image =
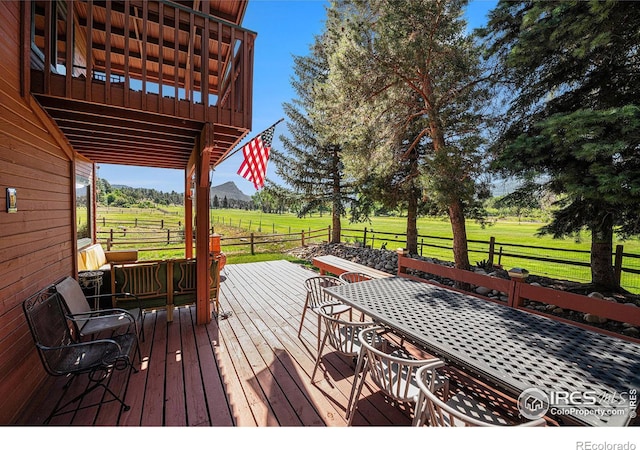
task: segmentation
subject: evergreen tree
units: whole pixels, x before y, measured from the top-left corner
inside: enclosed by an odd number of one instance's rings
[[[613,239],[615,230],[625,236],[640,234],[637,210],[640,200],[640,114],[638,101],[640,94],[640,3],[621,1],[592,1],[500,1],[483,33],[489,44],[489,55],[501,68],[505,91],[514,94],[508,98],[507,122],[495,148],[497,155],[496,167],[509,175],[518,175],[529,180],[536,180],[552,193],[562,194],[551,223],[539,231],[559,237],[572,236],[584,229],[591,232],[591,265],[592,283],[613,288],[617,283],[612,265]]]
[[[341,219],[346,213],[347,205],[354,201],[354,188],[344,173],[344,166],[341,159],[343,149],[339,140],[328,139],[322,132],[323,119],[321,114],[315,114],[314,104],[317,94],[315,87],[327,77],[326,41],[323,36],[319,36],[311,47],[309,56],[294,56],[294,77],[291,83],[298,97],[291,102],[283,105],[285,113],[289,119],[287,125],[290,135],[280,135],[286,153],[272,148],[272,158],[278,174],[292,189],[301,202],[298,214],[301,218],[310,212],[330,204],[332,216],[332,242],[340,242],[341,230]]]
[[[465,220],[468,214],[481,212],[476,206],[480,190],[476,182],[482,170],[480,129],[487,92],[482,87],[483,75],[480,63],[480,49],[467,33],[462,14],[466,1],[460,0],[445,1],[417,0],[399,2],[392,0],[336,0],[328,12],[327,29],[335,49],[330,59],[330,75],[324,90],[323,108],[332,108],[330,128],[343,137],[350,137],[349,151],[357,155],[351,158],[373,168],[395,157],[411,162],[414,157],[416,173],[415,188],[424,187],[429,202],[447,212],[452,226],[454,259],[458,268],[469,269],[469,262]],[[408,135],[413,139],[406,143]]]

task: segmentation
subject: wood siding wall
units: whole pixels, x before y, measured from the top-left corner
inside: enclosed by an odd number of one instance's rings
[[[28,401],[31,394],[45,377],[22,311],[22,300],[59,278],[74,273],[73,210],[73,164],[69,157],[69,148],[63,149],[42,113],[35,113],[31,106],[38,108],[33,101],[23,99],[20,94],[20,29],[21,17],[19,1],[4,2],[0,3],[0,117],[0,424],[10,424]],[[16,188],[18,213],[6,213],[6,187]]]

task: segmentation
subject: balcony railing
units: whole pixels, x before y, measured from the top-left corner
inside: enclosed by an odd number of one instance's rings
[[[126,108],[249,129],[251,122],[253,59],[255,33],[215,17],[210,2],[203,2],[204,13],[167,1],[59,0],[55,1],[34,1],[31,5],[31,91],[38,94]]]

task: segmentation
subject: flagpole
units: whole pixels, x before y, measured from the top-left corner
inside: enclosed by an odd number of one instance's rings
[[[218,164],[220,164],[225,161],[230,157],[232,156],[242,149],[244,147],[240,147],[227,154]],[[278,124],[285,120],[283,119],[285,118],[281,118],[272,125],[266,128],[262,131],[261,132],[256,134],[256,136],[263,134],[265,131],[276,126]]]

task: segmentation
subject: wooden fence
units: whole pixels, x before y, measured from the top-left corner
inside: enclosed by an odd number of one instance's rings
[[[493,265],[506,268],[517,267],[525,268],[532,274],[585,283],[591,281],[589,250],[568,249],[560,247],[536,246],[497,241],[493,236],[486,240],[468,240],[470,260],[479,265]],[[278,245],[283,249],[290,246],[329,241],[331,237],[331,227],[313,230],[292,231],[290,226],[283,232],[276,232],[278,226],[250,220],[233,223],[230,219],[218,218],[214,222],[238,228],[246,227],[249,231],[246,235],[220,238],[225,252],[245,251],[253,255],[261,251],[274,251],[273,247]],[[168,224],[164,220],[151,221],[136,220],[132,221],[113,221],[117,227],[97,232],[109,251],[117,246],[137,247],[139,251],[174,250],[184,249],[184,234],[181,228],[174,229],[175,223]],[[357,242],[366,247],[395,249],[406,245],[406,234],[365,229],[342,228],[341,242]],[[640,293],[640,255],[624,252],[623,245],[617,245],[612,260],[618,282],[624,289],[634,293]],[[418,234],[418,251],[420,255],[449,261],[453,259],[452,238]],[[104,218],[99,221],[104,225],[113,222]],[[155,231],[139,230],[148,227],[155,227]],[[211,233],[216,229],[212,226]]]
[[[476,257],[478,265],[486,264],[506,268],[518,267],[525,268],[532,274],[581,282],[591,282],[590,250],[568,249],[560,247],[536,246],[497,241],[493,236],[487,240],[468,240],[470,259]],[[612,255],[612,262],[619,285],[631,292],[640,293],[640,255],[624,252],[624,245],[617,245]],[[376,231],[368,228],[360,229],[342,229],[342,240],[360,242],[364,246],[385,248],[390,242],[394,245],[391,249],[406,246],[406,234]],[[451,261],[453,257],[452,248],[453,238],[418,234],[418,251],[420,255]]]

